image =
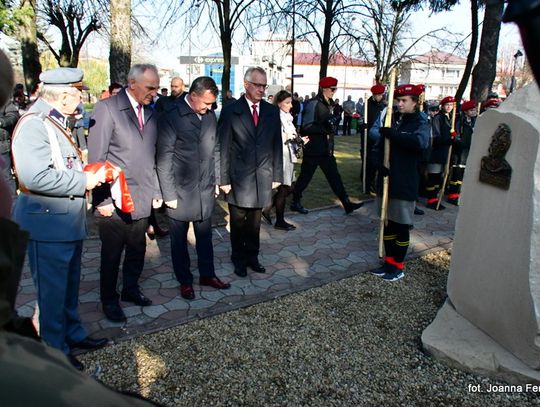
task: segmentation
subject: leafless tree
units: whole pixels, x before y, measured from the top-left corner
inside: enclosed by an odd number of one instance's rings
[[[161,25],[163,30],[180,20],[190,22],[182,27],[187,41],[194,26],[203,21],[208,21],[220,39],[224,62],[223,66],[222,85],[223,95],[230,86],[230,81],[233,40],[239,42],[246,38],[251,38],[254,33],[259,32],[260,24],[272,3],[259,0],[197,0],[193,2],[171,2]]]
[[[90,34],[101,29],[104,15],[100,10],[99,1],[85,0],[42,0],[39,4],[39,13],[42,18],[41,29],[38,29],[38,38],[45,43],[58,62],[59,66],[70,67],[77,67],[81,49]],[[60,31],[61,40],[60,49],[56,49],[46,33],[49,27],[54,27]]]

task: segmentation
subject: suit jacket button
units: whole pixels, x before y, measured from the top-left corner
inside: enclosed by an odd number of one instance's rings
[[[49,209],[46,209],[45,212],[48,213],[50,212]]]

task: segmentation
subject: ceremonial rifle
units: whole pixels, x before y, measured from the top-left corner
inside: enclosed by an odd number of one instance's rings
[[[437,201],[436,210],[439,210],[440,205],[442,200],[448,179],[449,174],[450,170],[451,157],[452,153],[452,144],[449,147],[446,163],[444,170],[443,177],[443,181],[439,192]],[[453,104],[453,109],[451,119],[451,130],[450,128],[451,138],[453,133],[455,133],[455,125],[457,108],[456,101]]]
[[[364,96],[364,127],[365,125],[364,131],[363,150],[362,165],[363,193],[366,194],[369,192],[366,185],[367,153],[368,126],[367,118],[368,114],[368,104],[367,93]]]
[[[384,254],[384,228],[387,223],[387,216],[389,188],[389,175],[385,175],[383,178],[383,191],[381,205],[381,209],[379,231],[379,257],[382,258]],[[392,124],[393,103],[396,72],[395,68],[390,71],[390,81],[389,86],[387,110],[384,123],[384,127],[390,128]],[[383,166],[389,170],[390,168],[390,140],[385,137],[384,144],[384,155]]]

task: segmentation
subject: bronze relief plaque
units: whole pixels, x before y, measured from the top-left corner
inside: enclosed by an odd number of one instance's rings
[[[512,169],[508,162],[505,160],[505,156],[511,145],[511,131],[508,125],[501,123],[497,128],[494,133],[489,147],[487,156],[482,157],[480,170],[479,181],[485,183],[489,184],[502,189],[508,190],[510,185]]]

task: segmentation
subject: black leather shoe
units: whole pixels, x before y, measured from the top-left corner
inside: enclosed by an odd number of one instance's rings
[[[127,319],[121,307],[117,304],[103,304],[103,311],[105,315],[110,321],[115,322],[125,322],[128,320]]]
[[[96,338],[86,337],[85,339],[70,346],[72,348],[76,348],[90,350],[98,349],[107,345],[109,340],[106,338]]]
[[[252,262],[247,264],[247,266],[253,270],[254,272],[261,273],[265,273],[266,269],[258,262]]]
[[[66,355],[69,361],[76,370],[83,371],[84,369],[84,365],[74,356],[70,353]]]
[[[290,206],[290,210],[293,211],[303,214],[306,214],[310,212],[305,208],[302,206],[300,202],[292,202]]]
[[[268,225],[272,225],[272,221],[271,217],[270,212],[268,212],[263,210],[262,213],[262,218]]]
[[[414,211],[414,215],[424,215],[425,213],[425,212],[417,207],[415,207]]]
[[[362,207],[363,206],[363,202],[358,202],[354,203],[349,201],[344,204],[344,207],[346,214],[349,214],[354,211]]]
[[[235,265],[234,273],[240,277],[246,277],[247,275],[247,270],[245,266],[237,266]]]
[[[274,227],[275,229],[288,231],[296,229],[297,228],[293,225],[286,222],[279,223],[277,221]]]
[[[134,294],[132,293],[122,293],[121,296],[121,300],[127,302],[131,302],[135,304],[136,305],[144,307],[144,306],[148,306],[152,304],[152,301],[148,298],[144,296],[141,292],[138,292]]]

